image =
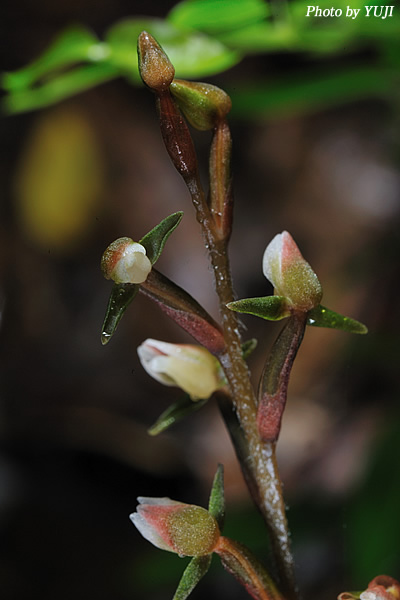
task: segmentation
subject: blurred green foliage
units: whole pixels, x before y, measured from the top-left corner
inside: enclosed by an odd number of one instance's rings
[[[229,69],[250,53],[294,53],[311,58],[322,65],[292,74],[258,81],[248,89],[248,83],[229,91],[234,100],[234,113],[247,115],[270,114],[296,110],[305,111],[365,97],[396,98],[398,86],[397,72],[400,61],[400,14],[395,10],[391,18],[366,17],[364,3],[359,0],[352,2],[351,7],[361,9],[357,19],[345,17],[345,6],[341,17],[307,17],[307,0],[282,1],[246,0],[184,0],[173,8],[164,20],[151,18],[127,18],[111,26],[102,41],[82,26],[70,28],[59,36],[42,56],[23,69],[3,75],[3,86],[7,92],[4,102],[7,112],[15,113],[44,107],[121,75],[134,84],[140,81],[137,66],[136,41],[141,30],[147,30],[161,43],[175,67],[177,77],[193,79],[208,77]],[[352,57],[351,65],[331,66],[329,58],[343,56]],[[321,0],[317,5],[322,9],[331,7],[329,0]],[[384,5],[383,0],[377,0],[376,5]]]

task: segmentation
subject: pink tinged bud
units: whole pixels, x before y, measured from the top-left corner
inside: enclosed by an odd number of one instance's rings
[[[201,346],[181,344],[172,344],[148,338],[138,349],[138,354],[142,365],[149,375],[158,381],[166,385],[179,387],[191,396],[192,400],[204,399],[208,398],[218,389],[226,383],[223,374],[222,369],[217,359],[207,350]]]
[[[104,253],[101,260],[101,268],[106,279],[111,279],[117,283],[124,283],[139,284],[144,282],[147,278],[152,268],[152,264],[146,254],[145,248],[140,244],[127,237],[122,237],[110,244]]]
[[[168,498],[154,498],[138,497],[139,505],[136,512],[130,515],[131,520],[143,536],[158,548],[179,554],[181,556],[202,556],[212,553],[220,537],[220,531],[216,520],[208,511],[203,508],[174,501]]]
[[[400,596],[400,583],[391,577],[386,575],[382,575],[374,578],[369,584],[367,590],[366,590],[360,594],[360,600],[399,600]]]
[[[319,305],[322,297],[322,290],[321,285],[316,275],[309,264],[304,259],[292,237],[286,230],[280,234],[276,235],[267,247],[263,257],[263,271],[266,278],[271,282],[274,287],[276,295],[286,297],[289,306],[295,310],[306,312]]]

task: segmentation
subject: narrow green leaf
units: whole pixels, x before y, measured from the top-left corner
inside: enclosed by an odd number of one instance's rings
[[[147,256],[153,265],[156,262],[161,254],[162,251],[168,238],[179,224],[183,216],[183,212],[179,211],[170,215],[164,219],[141,239],[140,243],[145,247]]]
[[[258,342],[257,339],[253,338],[249,340],[248,340],[242,344],[242,353],[243,357],[245,360],[250,356],[257,346]]]
[[[164,411],[153,425],[148,429],[148,433],[153,436],[157,435],[168,429],[168,428],[181,420],[185,417],[199,410],[209,399],[204,399],[194,402],[189,395],[185,395],[179,400],[171,405]]]
[[[24,89],[32,85],[46,75],[47,76],[57,69],[61,69],[81,61],[97,61],[103,57],[105,52],[98,40],[92,33],[83,27],[72,27],[62,32],[43,54],[36,60],[27,66],[17,71],[4,74],[3,79],[3,87],[9,91],[16,91]]]
[[[214,33],[239,28],[250,23],[256,22],[265,18],[270,12],[267,3],[263,0],[186,0],[176,5],[170,12],[166,18],[177,27],[193,29]]]
[[[115,332],[119,322],[127,308],[137,294],[140,286],[136,284],[114,284],[110,296],[102,329],[101,340],[103,345],[107,344]]]
[[[29,88],[14,91],[4,98],[4,106],[6,111],[10,113],[16,113],[45,107],[84,91],[117,77],[119,73],[113,66],[105,63],[99,63],[86,65],[56,76],[39,87]]]
[[[173,600],[186,600],[195,587],[208,571],[212,560],[212,554],[203,556],[195,557],[190,561],[185,570],[180,581],[177,589],[173,598]]]
[[[250,82],[226,90],[232,99],[232,115],[237,117],[250,116],[254,119],[259,116],[278,115],[308,114],[328,107],[341,105],[368,97],[390,99],[396,84],[397,71],[383,66],[374,67],[366,66],[354,67],[356,68],[337,70],[317,70],[313,73],[305,75],[293,73],[285,78],[264,84],[254,84]]]
[[[288,317],[290,313],[287,308],[287,302],[285,297],[279,296],[268,296],[264,297],[260,297],[243,299],[228,303],[227,307],[231,310],[242,313],[250,314],[268,320],[276,321]]]
[[[350,333],[365,334],[368,332],[367,326],[355,320],[337,313],[320,305],[309,311],[307,318],[307,324],[312,326],[321,327],[332,328],[345,331]]]
[[[208,511],[217,520],[221,533],[224,525],[225,513],[224,481],[224,468],[222,464],[219,464],[215,475],[210,495],[209,502]]]

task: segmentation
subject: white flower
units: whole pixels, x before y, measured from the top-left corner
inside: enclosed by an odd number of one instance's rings
[[[102,257],[101,265],[104,275],[107,279],[111,279],[117,283],[130,283],[139,284],[144,282],[147,278],[152,268],[152,264],[146,254],[146,250],[143,245],[127,237],[123,237],[116,240],[108,246]]]
[[[217,359],[207,350],[201,346],[182,344],[174,344],[152,339],[148,339],[138,347],[139,358],[144,369],[155,379],[168,386],[178,386],[190,395],[192,400],[209,398],[212,393],[225,384],[221,367]]]

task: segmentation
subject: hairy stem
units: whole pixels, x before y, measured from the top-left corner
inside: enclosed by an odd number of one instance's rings
[[[233,425],[232,419],[227,419],[227,425],[245,477],[253,497],[268,526],[275,560],[282,589],[288,598],[296,598],[296,589],[289,532],[280,478],[276,460],[275,444],[260,440],[257,425],[257,414],[256,401],[247,365],[242,355],[238,318],[236,313],[228,309],[226,304],[233,300],[232,282],[226,242],[216,239],[210,220],[209,212],[198,179],[191,180],[188,186],[192,196],[213,270],[216,290],[218,296],[222,327],[227,349],[219,357],[229,384],[235,412],[243,434],[238,442],[238,428]],[[227,412],[226,408],[222,411],[226,419]]]
[[[253,497],[268,526],[281,586],[287,598],[292,599],[296,597],[290,539],[280,479],[275,456],[275,444],[261,441],[258,433],[256,400],[245,360],[243,360],[238,316],[225,305],[234,299],[227,247],[230,230],[230,216],[231,208],[229,162],[231,145],[230,134],[225,121],[215,128],[213,147],[210,158],[211,208],[206,200],[199,176],[196,155],[188,128],[169,92],[165,90],[158,94],[157,105],[164,142],[173,163],[188,187],[200,226],[213,271],[221,318],[222,330],[226,346],[218,355],[230,387],[234,413],[240,425],[240,440],[237,439],[239,429],[232,426],[232,418],[226,421],[246,480]]]

